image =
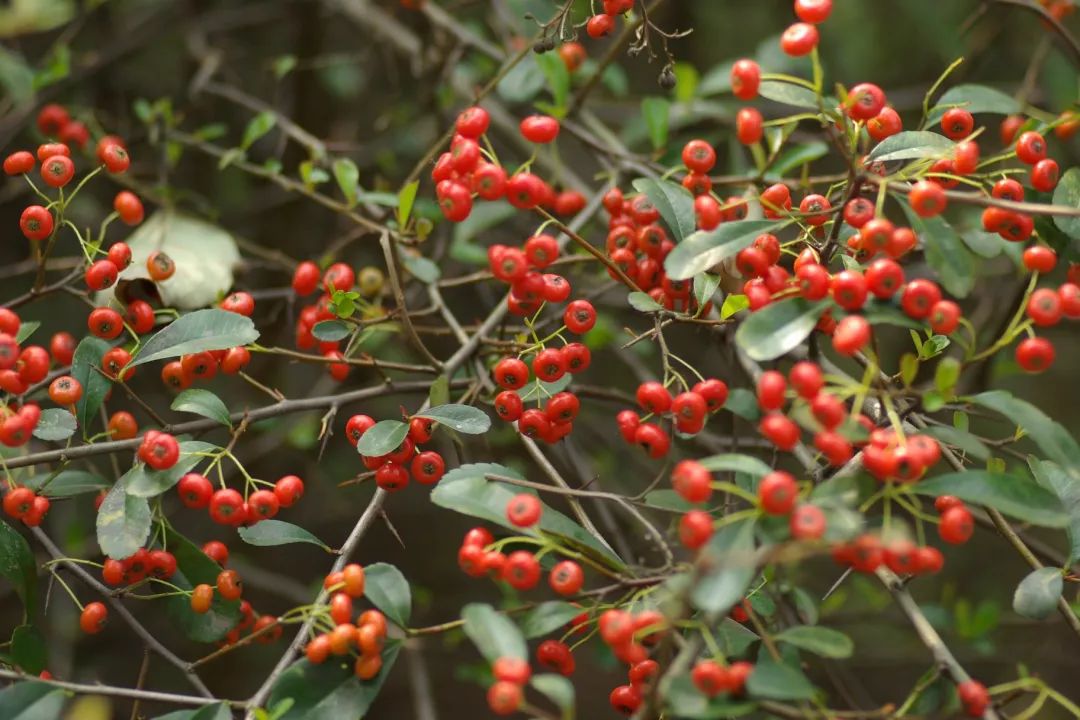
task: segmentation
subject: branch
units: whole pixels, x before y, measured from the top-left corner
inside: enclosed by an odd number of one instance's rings
[[[47,680],[13,671],[0,669],[0,678],[18,681],[31,681],[44,683],[80,694],[106,696],[175,704],[179,705],[204,706],[220,703],[236,706],[242,706],[242,701],[222,700],[212,697],[193,696],[133,689],[97,684],[84,684],[54,680]]]
[[[403,325],[413,344],[437,371],[442,367],[442,363],[431,353],[417,333],[410,317],[407,306],[397,267],[397,259],[395,250],[391,244],[389,234],[384,232],[380,238],[380,242],[387,267],[391,288],[397,304],[400,318]]]
[[[190,670],[188,664],[167,648],[137,620],[118,598],[113,595],[111,591],[79,564],[71,561],[65,555],[40,528],[35,527],[30,531],[39,540],[51,557],[70,569],[73,573],[103,596],[112,608],[146,644],[167,662],[183,673],[191,685],[205,698],[215,697],[196,674]]]
[[[430,387],[430,381],[395,382],[389,381],[373,387],[342,393],[283,401],[257,409],[232,413],[229,418],[234,423],[242,421],[246,414],[249,422],[300,412],[335,407],[389,394],[426,392]],[[63,462],[100,455],[135,450],[142,441],[141,436],[130,440],[112,441],[81,445],[75,447],[44,451],[6,460],[6,469],[11,469],[44,463]],[[214,420],[205,419],[164,426],[162,430],[173,434],[196,433],[221,428],[221,424]],[[451,380],[451,387],[463,387],[471,382],[467,379]]]

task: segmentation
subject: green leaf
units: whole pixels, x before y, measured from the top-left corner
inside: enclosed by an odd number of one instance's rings
[[[1053,493],[1024,478],[1012,475],[978,470],[970,470],[942,475],[924,480],[912,487],[915,493],[927,496],[953,495],[966,502],[992,507],[1005,514],[1020,520],[1047,527],[1065,527],[1069,521],[1060,501]]]
[[[429,390],[428,401],[430,406],[436,406],[448,403],[450,398],[449,389],[449,377],[444,374],[438,376],[432,384]]]
[[[747,681],[747,691],[752,697],[775,700],[807,700],[813,697],[815,690],[813,686],[800,669],[784,663],[780,663],[767,656],[759,660]]]
[[[927,119],[927,125],[937,124],[949,108],[960,107],[973,114],[985,113],[990,114],[1009,115],[1021,113],[1022,105],[1013,97],[993,88],[976,84],[966,84],[953,87],[940,97],[936,105],[930,112]]]
[[[0,692],[0,718],[7,720],[55,720],[61,716],[61,711],[68,693],[52,685],[31,680],[12,684]]]
[[[673,489],[659,489],[650,491],[644,498],[644,502],[648,505],[659,508],[685,513],[696,508],[694,504],[687,501]]]
[[[957,297],[966,297],[974,287],[976,270],[974,258],[961,237],[943,217],[939,216],[924,218],[915,213],[907,203],[900,203],[912,227],[918,235],[923,245],[927,262],[936,273],[940,283],[948,292]]]
[[[101,339],[88,335],[80,341],[73,355],[70,375],[81,384],[84,393],[76,405],[76,416],[79,427],[88,428],[90,422],[95,416],[111,386],[109,378],[94,369],[100,368],[103,355],[111,348],[110,344]]]
[[[488,431],[491,426],[490,417],[481,409],[471,406],[459,404],[448,404],[430,408],[416,416],[435,420],[439,423],[456,431],[467,434],[482,434]]]
[[[971,402],[998,412],[1010,421],[1024,430],[1048,458],[1064,468],[1076,481],[1080,481],[1080,445],[1065,428],[1029,402],[1016,398],[1006,391],[995,390],[982,393],[969,398]]]
[[[822,626],[803,626],[790,627],[775,636],[775,640],[786,643],[823,657],[840,659],[850,657],[854,651],[854,644],[848,636],[841,632]]]
[[[780,153],[767,174],[767,178],[778,180],[790,171],[824,157],[828,154],[829,148],[826,143],[818,141],[808,143],[790,147]]]
[[[749,300],[747,296],[742,294],[730,294],[725,299],[720,312],[720,318],[724,320],[729,318],[740,312],[749,308]]]
[[[217,446],[201,441],[186,440],[179,443],[180,457],[171,468],[156,471],[143,463],[137,463],[116,483],[122,487],[128,496],[147,498],[154,497],[168,490],[178,483],[183,476],[207,458],[199,454],[217,450]]]
[[[370,457],[377,457],[385,455],[399,447],[406,437],[409,429],[407,424],[396,420],[384,420],[377,423],[365,432],[357,444],[357,449],[360,454]]]
[[[0,84],[6,92],[7,96],[11,98],[16,106],[20,106],[32,102],[34,98],[34,72],[22,56],[0,45]]]
[[[774,231],[784,224],[775,221],[759,220],[747,220],[722,224],[712,231],[698,231],[691,234],[671,251],[665,260],[664,267],[669,277],[674,280],[683,280],[688,279],[716,265],[751,245],[757,236]]]
[[[245,150],[249,148],[259,139],[268,133],[276,124],[276,116],[273,112],[265,111],[258,114],[251,119],[245,129],[240,147]]]
[[[641,178],[633,181],[633,187],[639,192],[644,193],[660,213],[672,235],[674,242],[680,243],[696,231],[696,216],[694,208],[694,199],[691,193],[681,185],[665,180],[656,180],[649,178]]]
[[[1036,620],[1044,619],[1053,613],[1062,594],[1064,586],[1062,573],[1059,568],[1045,567],[1033,571],[1022,580],[1017,587],[1013,597],[1013,608],[1019,615]]]
[[[563,601],[549,601],[540,604],[524,615],[520,623],[521,630],[525,637],[530,639],[544,636],[567,626],[575,617],[583,612],[582,608]]]
[[[1076,209],[1080,209],[1080,168],[1074,167],[1066,171],[1061,177],[1053,195],[1053,204]],[[1080,240],[1080,217],[1074,216],[1054,216],[1054,222],[1061,231],[1075,240]]]
[[[525,488],[487,480],[488,475],[502,476],[522,479],[518,473],[504,466],[491,463],[475,463],[460,466],[446,473],[431,494],[431,500],[437,505],[508,528],[519,534],[541,537],[546,534],[560,539],[616,569],[622,569],[624,564],[613,551],[568,517],[543,503],[541,521],[536,526],[524,529],[511,525],[506,515],[507,504],[515,495],[530,491]]]
[[[438,265],[430,259],[420,255],[416,255],[406,252],[401,252],[400,258],[405,269],[417,279],[426,284],[431,284],[437,282],[441,276],[441,271]]]
[[[563,712],[565,718],[569,713],[571,717],[575,704],[575,692],[573,683],[567,678],[560,675],[550,674],[542,674],[531,677],[530,684],[533,688],[547,697]]]
[[[33,436],[45,441],[57,441],[64,440],[73,435],[77,427],[76,418],[69,410],[60,408],[49,408],[42,411],[39,421],[33,431]]]
[[[537,55],[531,53],[509,71],[499,82],[497,86],[497,92],[503,99],[512,103],[524,103],[533,99],[544,87],[546,78],[537,60]]]
[[[398,203],[397,216],[399,227],[404,228],[407,226],[410,218],[419,186],[419,180],[416,180],[402,187],[398,194]]]
[[[130,366],[136,366],[152,361],[172,358],[203,351],[221,350],[252,343],[258,338],[259,334],[250,318],[218,308],[211,308],[196,311],[183,315],[147,340],[137,353]]]
[[[241,617],[240,600],[226,600],[215,592],[209,611],[200,615],[191,609],[189,595],[180,595],[167,598],[166,607],[168,614],[188,638],[197,642],[210,643],[222,640],[236,625]],[[166,536],[169,550],[176,557],[178,570],[171,579],[172,583],[188,591],[198,584],[215,585],[222,567],[209,558],[202,550],[185,537],[169,528]]]
[[[777,359],[800,345],[812,332],[821,316],[829,306],[829,301],[810,302],[802,298],[793,298],[770,304],[754,312],[740,325],[735,336],[736,341],[751,359],[760,362]]]
[[[24,344],[27,339],[40,327],[41,323],[37,321],[29,321],[21,323],[15,337],[16,343],[20,345]]]
[[[218,422],[227,427],[232,427],[228,409],[222,400],[213,393],[207,390],[195,388],[190,388],[178,394],[171,404],[171,409],[178,412],[187,412],[199,415]]]
[[[935,386],[939,392],[951,396],[957,382],[958,382],[961,370],[961,363],[955,358],[949,357],[945,357],[938,364],[935,370]]]
[[[686,673],[674,677],[663,691],[664,702],[673,719],[682,720],[716,720],[740,717],[752,713],[757,707],[756,703],[743,699],[735,699],[726,694],[710,698],[701,693],[693,683],[690,675]]]
[[[800,85],[774,80],[765,80],[760,83],[759,95],[772,101],[791,106],[809,109],[818,109],[818,99],[813,91]]]
[[[943,156],[954,147],[953,141],[938,133],[926,131],[903,131],[887,138],[875,146],[867,157],[866,162],[906,160],[937,157]]]
[[[395,566],[384,563],[376,563],[365,567],[365,597],[381,611],[388,618],[400,627],[407,628],[411,612],[411,590],[408,581]]]
[[[526,402],[539,399],[544,400],[566,389],[570,385],[573,380],[573,376],[567,373],[558,380],[553,382],[546,382],[535,379],[516,391],[519,396]]]
[[[690,599],[694,606],[701,610],[716,615],[725,613],[743,598],[745,592],[756,572],[754,557],[754,522],[750,519],[726,526],[718,531],[701,550],[703,564],[706,568],[697,584],[691,590]]]
[[[502,657],[528,659],[528,652],[524,636],[514,622],[488,604],[472,603],[463,607],[461,616],[464,621],[464,631],[485,658],[491,663]]]
[[[1060,466],[1053,462],[1028,456],[1028,464],[1035,480],[1039,485],[1056,494],[1070,518],[1067,532],[1069,539],[1069,563],[1075,562],[1080,556],[1080,483],[1071,478]]]
[[[648,135],[654,150],[660,150],[667,144],[669,128],[670,102],[666,99],[654,97],[647,97],[642,100],[641,108],[648,130]]]
[[[720,454],[704,458],[699,461],[705,468],[712,472],[739,472],[755,477],[762,477],[772,472],[773,468],[758,458],[742,454]]]
[[[723,408],[750,422],[757,422],[762,415],[755,393],[745,388],[735,388],[730,391],[728,399]]]
[[[566,108],[570,87],[570,76],[565,64],[557,53],[545,53],[545,54],[534,57],[545,76],[551,92],[557,115],[561,115]]]
[[[378,695],[397,658],[402,644],[398,641],[389,641],[382,653],[383,666],[376,677],[368,681],[361,681],[355,675],[352,662],[332,660],[314,666],[306,660],[297,661],[285,671],[274,685],[267,706],[272,707],[288,698],[294,699],[294,705],[278,720],[318,720],[363,718]]]
[[[111,486],[110,482],[93,473],[79,470],[65,470],[58,473],[45,473],[24,479],[22,484],[50,498],[62,498],[71,497],[83,494],[94,493]]]
[[[657,302],[650,296],[643,292],[636,292],[630,292],[627,298],[631,307],[640,312],[647,313],[661,311],[665,308]]]
[[[273,519],[266,519],[248,527],[239,527],[238,532],[241,539],[248,544],[258,546],[274,546],[298,543],[306,543],[318,546],[329,552],[330,548],[310,532],[302,527],[286,522]]]
[[[230,706],[224,702],[210,704],[197,709],[176,711],[162,716],[158,716],[153,720],[230,720],[233,716],[230,710]]]
[[[15,589],[25,608],[30,609],[35,607],[37,584],[36,564],[27,540],[5,521],[0,520],[0,576],[4,577]]]
[[[14,629],[11,640],[11,654],[17,666],[25,673],[35,675],[46,669],[47,665],[47,654],[46,641],[42,632],[32,624],[23,624]]]
[[[720,284],[720,276],[708,273],[703,273],[694,277],[693,295],[699,306],[703,306],[710,302],[718,289]]]
[[[326,342],[336,342],[344,339],[351,335],[355,326],[349,324],[341,320],[323,320],[315,324],[312,329],[312,334],[316,339]]]
[[[98,511],[96,522],[97,539],[103,553],[111,558],[119,560],[129,557],[144,546],[150,532],[152,516],[147,498],[127,494],[124,487],[125,483],[118,481],[105,497]]]
[[[286,54],[276,57],[273,61],[272,66],[272,70],[276,78],[280,80],[290,73],[296,67],[298,60],[295,55]]]
[[[922,432],[942,442],[957,448],[978,460],[985,461],[990,457],[990,449],[980,440],[970,433],[950,426],[929,426]]]
[[[334,177],[346,200],[347,206],[351,208],[356,205],[359,188],[359,171],[356,165],[352,160],[345,158],[341,158],[333,162],[332,168]]]

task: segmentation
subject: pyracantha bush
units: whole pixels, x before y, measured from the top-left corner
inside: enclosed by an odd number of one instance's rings
[[[710,81],[727,100],[716,118],[679,122],[668,99],[647,97],[640,114],[653,155],[630,148],[584,104],[623,43],[662,62],[657,84],[678,94],[689,76],[672,52],[696,35],[659,28],[641,0],[563,1],[510,56],[431,3],[401,1],[403,7],[497,61],[481,90],[462,93],[440,139],[395,193],[363,191],[359,166],[243,90],[215,84],[217,94],[256,110],[236,147],[214,144],[223,130],[189,131],[169,100],[135,103],[146,132],[111,135],[91,108],[45,104],[2,164],[12,196],[26,199],[17,221],[30,278],[0,309],[0,439],[5,477],[0,568],[25,608],[2,660],[15,683],[0,694],[3,717],[55,717],[70,691],[205,707],[168,718],[362,718],[403,650],[429,636],[465,634],[484,661],[457,692],[485,695],[491,714],[571,719],[582,697],[606,694],[611,713],[641,718],[888,717],[958,711],[971,717],[1035,716],[1052,705],[1080,717],[1076,702],[1025,668],[1014,681],[985,685],[953,654],[917,600],[926,577],[943,574],[982,525],[1032,566],[1015,584],[1014,612],[1031,619],[1060,618],[1080,637],[1080,621],[1063,587],[1075,580],[1080,443],[1034,403],[985,384],[984,365],[999,360],[1032,377],[1062,365],[1053,340],[1080,320],[1080,169],[1066,167],[1080,114],[1029,103],[1030,81],[1015,94],[953,79],[959,61],[946,69],[919,104],[894,105],[888,92],[855,68],[825,68],[818,47],[831,41],[832,0],[794,0],[792,20],[757,58],[738,58]],[[342,215],[360,231],[298,259],[237,241],[183,212],[184,197],[155,184],[159,154],[170,165],[195,152]],[[819,609],[840,604],[857,578],[890,594],[925,650],[925,672],[905,695],[858,707],[822,667],[857,650]],[[408,556],[458,566],[484,598],[437,625],[414,625],[410,568],[354,559],[371,525],[393,517],[397,502],[425,503],[476,522],[456,546],[407,546]],[[72,602],[83,634],[132,633],[190,684],[195,695],[161,695],[139,688],[66,684],[49,673],[40,618],[39,575],[53,604]],[[296,544],[333,554],[319,566],[261,568],[320,585],[291,607],[253,607],[236,548]],[[346,449],[352,465],[346,477],[314,477],[282,463],[273,477],[256,477],[243,460],[275,449],[275,420],[319,411],[309,452]],[[213,694],[203,682],[205,664],[278,640],[277,661],[256,687]],[[329,546],[307,490],[329,479],[354,526]],[[92,495],[96,542],[58,543],[55,505],[77,506],[79,495]],[[316,392],[286,398],[262,359],[324,367]],[[259,165],[252,147],[271,132],[309,152],[294,174],[273,158]],[[38,302],[62,293],[82,300],[78,334],[56,329]],[[246,287],[235,279],[231,254],[270,263],[281,288]],[[604,172],[585,183],[559,157],[565,143],[594,152]],[[552,98],[507,108],[494,90],[536,79]],[[1068,43],[1069,0],[1027,6]],[[598,654],[619,670],[619,683],[604,687],[580,668]],[[209,645],[198,661],[180,660],[168,634]],[[824,601],[799,586],[798,567],[829,578]],[[129,607],[169,616],[168,633],[150,632]],[[1069,536],[1069,553],[1028,535],[1033,526]],[[378,251],[359,266],[342,251],[359,239]],[[466,307],[443,297],[465,285],[487,304]],[[81,202],[89,192],[110,197],[91,220]],[[403,53],[413,31],[390,18]],[[608,468],[594,462],[604,441],[615,446]],[[230,404],[235,388],[251,389],[258,400]],[[481,267],[461,269],[469,250]],[[851,12],[887,12],[871,3]],[[619,362],[638,379],[626,385]]]

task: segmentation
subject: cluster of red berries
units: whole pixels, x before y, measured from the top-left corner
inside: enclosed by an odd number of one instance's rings
[[[633,410],[623,410],[617,414],[616,420],[620,434],[626,442],[641,447],[653,459],[663,458],[670,449],[671,435],[657,422],[648,422],[652,418],[670,417],[674,430],[683,435],[694,435],[702,431],[709,415],[720,410],[727,401],[728,387],[721,379],[709,378],[696,383],[692,388],[673,396],[665,385],[654,380],[640,384],[636,392],[636,399],[640,408],[647,414],[643,417]]]
[[[203,351],[182,356],[179,360],[171,361],[162,366],[161,379],[166,385],[178,391],[186,389],[196,381],[210,381],[219,371],[228,375],[238,374],[247,366],[251,359],[250,351],[241,345],[225,350]],[[105,353],[106,358],[119,349],[115,348]],[[125,371],[125,380],[130,376]],[[106,370],[107,374],[111,368],[107,366]],[[125,355],[126,351],[121,350]]]
[[[619,188],[613,188],[604,195],[603,204],[609,215],[606,251],[612,263],[656,302],[669,310],[688,313],[698,311],[697,299],[692,296],[693,281],[670,279],[664,269],[664,261],[675,245],[659,222],[661,213],[644,193],[627,199]],[[699,198],[719,209],[718,203],[709,195],[707,170],[715,161],[715,154],[711,147],[701,141],[692,141],[683,152],[684,159],[698,171],[686,175],[687,179],[695,178],[699,185],[694,191],[702,193]],[[698,223],[707,230],[719,223],[719,213],[715,224],[704,221],[708,214],[698,210]],[[687,154],[707,150],[711,159],[707,163]],[[737,214],[746,207],[743,203],[730,209],[732,219],[738,219]],[[608,270],[611,277],[619,279],[614,270]],[[707,313],[710,305],[700,309]]]
[[[516,316],[534,315],[544,303],[563,303],[569,299],[572,289],[568,280],[563,275],[542,272],[558,259],[560,251],[557,241],[551,235],[539,234],[527,239],[520,248],[498,244],[490,246],[487,251],[490,269],[494,277],[509,285],[508,310]],[[586,312],[592,307],[587,301],[573,301],[564,313],[564,322],[573,333],[582,334],[590,329],[595,322],[595,313]]]
[[[489,126],[490,118],[485,109],[473,106],[464,110],[458,116],[450,149],[438,158],[430,176],[436,184],[436,194],[442,214],[451,222],[463,222],[471,213],[475,196],[483,200],[492,201],[504,198],[517,209],[549,208],[559,215],[572,215],[584,208],[586,200],[580,192],[567,190],[557,193],[545,180],[523,168],[508,178],[505,170],[495,162],[490,162],[480,143]],[[558,119],[544,115],[533,115],[522,119],[519,130],[524,138],[533,144],[551,144],[559,134],[560,126]]]
[[[837,544],[832,550],[832,557],[836,563],[862,573],[872,573],[883,564],[897,574],[906,575],[932,574],[940,571],[944,563],[944,559],[940,551],[931,546],[917,546],[908,539],[896,539],[884,544],[876,534],[866,533],[848,542]]]
[[[487,577],[505,582],[516,590],[523,591],[534,589],[541,579],[542,571],[539,561],[533,553],[525,550],[518,550],[505,554],[491,546],[495,539],[486,528],[478,527],[467,532],[458,551],[458,565],[468,576],[476,578]],[[548,575],[549,587],[559,595],[570,596],[577,594],[584,584],[584,574],[580,566],[572,560],[563,560],[554,565]],[[507,505],[507,516],[511,523],[521,527],[531,527],[540,521],[542,506],[535,496],[523,494],[513,498]]]
[[[424,450],[420,447],[431,440],[436,426],[435,420],[413,416],[409,421],[408,433],[398,448],[382,456],[362,456],[362,462],[368,470],[374,471],[374,478],[378,487],[389,492],[397,492],[407,486],[411,477],[423,485],[435,485],[445,473],[445,461],[439,453],[433,450]],[[346,424],[345,433],[347,441],[355,447],[365,433],[377,423],[368,415],[358,414],[350,417]]]
[[[586,32],[590,37],[596,39],[606,36],[614,30],[616,18],[633,10],[635,0],[603,0],[602,5],[603,12],[590,17],[585,24]]]
[[[745,685],[754,669],[753,664],[745,661],[739,661],[726,665],[710,659],[705,659],[697,662],[691,672],[691,679],[696,688],[703,694],[711,698],[722,694],[726,694],[736,697],[741,696],[745,691]]]
[[[334,629],[311,638],[306,647],[306,657],[311,663],[320,664],[332,656],[339,657],[355,653],[354,673],[360,680],[370,680],[378,674],[382,666],[382,653],[387,633],[387,622],[383,613],[373,609],[361,612],[354,622],[354,600],[364,597],[365,577],[363,568],[356,564],[348,564],[341,571],[325,576],[324,587],[330,594],[328,610]]]
[[[29,527],[36,527],[40,525],[49,511],[51,503],[48,497],[38,494],[33,490],[24,486],[12,486],[7,489],[2,501],[4,512],[10,517],[20,520]]]
[[[223,646],[237,644],[245,630],[250,630],[251,634],[259,633],[256,641],[264,644],[274,642],[284,633],[277,616],[257,614],[247,600],[242,600],[243,584],[239,574],[234,570],[224,569],[218,574],[214,585],[200,583],[191,590],[189,600],[190,607],[197,615],[209,612],[216,595],[225,601],[240,601],[240,617],[234,627],[228,632],[219,644]],[[210,541],[202,547],[204,554],[223,568],[227,563],[229,555],[227,547],[219,541]]]
[[[314,303],[303,307],[298,316],[295,333],[296,346],[302,350],[316,349],[322,356],[332,360],[344,360],[339,341],[321,341],[312,334],[315,325],[338,317],[332,306],[334,292],[357,292],[359,297],[374,298],[383,288],[383,274],[375,267],[363,267],[358,275],[346,262],[336,262],[322,272],[314,262],[304,261],[295,268],[291,286],[297,295],[302,297],[311,295],[321,288],[323,292]],[[329,362],[327,368],[331,377],[340,382],[346,379],[350,371],[350,365],[345,362]]]
[[[271,489],[257,489],[246,497],[234,488],[222,488],[215,491],[210,480],[203,475],[192,472],[183,475],[177,484],[177,490],[182,503],[188,508],[197,509],[207,508],[211,519],[217,523],[230,526],[253,525],[261,521],[275,517],[280,509],[290,507],[302,497],[304,490],[303,480],[295,475],[286,475],[276,481]]]
[[[141,548],[130,556],[121,560],[107,558],[102,565],[102,578],[104,583],[110,586],[117,587],[132,585],[150,577],[168,581],[177,571],[177,561],[173,554],[163,549],[151,549]]]

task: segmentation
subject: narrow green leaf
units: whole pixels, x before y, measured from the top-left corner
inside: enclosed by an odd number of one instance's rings
[[[865,162],[908,160],[943,156],[954,147],[954,142],[940,134],[927,131],[904,131],[885,139],[874,147],[867,157]]]
[[[36,606],[37,574],[34,556],[26,539],[4,520],[0,520],[0,575],[12,585],[28,611]]]
[[[530,684],[533,688],[547,697],[563,712],[565,718],[567,713],[572,713],[575,706],[575,692],[573,683],[567,678],[560,675],[550,674],[542,674],[531,677]]]
[[[298,543],[306,543],[315,545],[329,552],[329,547],[310,532],[302,527],[283,521],[272,519],[266,519],[247,527],[239,527],[238,532],[241,539],[248,544],[259,546],[274,546]]]
[[[64,470],[58,473],[46,473],[23,479],[22,484],[50,498],[64,498],[85,494],[94,493],[111,486],[110,482],[93,473],[79,470]]]
[[[1080,445],[1064,427],[1049,417],[1037,407],[1002,390],[995,390],[976,395],[970,398],[971,402],[998,412],[1006,419],[1023,429],[1046,455],[1048,459],[1054,461],[1072,475],[1075,481],[1080,482]]]
[[[23,345],[28,338],[40,327],[41,323],[37,321],[27,321],[21,323],[15,336],[16,344]]]
[[[720,312],[720,316],[722,320],[728,319],[738,313],[749,308],[749,300],[747,296],[742,294],[730,294],[725,299]]]
[[[250,318],[218,308],[210,308],[185,314],[148,339],[137,353],[130,365],[135,366],[158,360],[171,358],[202,351],[222,350],[254,342],[260,336]]]
[[[653,149],[657,150],[661,149],[667,144],[669,127],[670,102],[666,99],[654,97],[647,97],[642,100],[641,109],[648,129],[648,133]]]
[[[822,626],[804,626],[788,627],[776,636],[775,640],[789,644],[823,657],[840,659],[850,657],[854,651],[854,644],[848,636],[841,632]]]
[[[808,109],[818,109],[818,99],[814,92],[800,85],[774,80],[765,80],[760,83],[759,94],[765,98],[786,105]]]
[[[772,472],[773,468],[758,458],[742,454],[720,454],[700,459],[700,463],[712,472],[739,472],[755,477],[762,477]]]
[[[924,496],[937,497],[943,495],[955,496],[966,502],[992,507],[1009,516],[1038,525],[1049,527],[1065,527],[1070,521],[1057,495],[1022,477],[1000,473],[977,470],[970,470],[942,475],[921,481],[913,487],[914,492]]]
[[[421,255],[415,255],[408,252],[400,252],[400,259],[405,269],[418,280],[426,284],[431,284],[437,282],[441,276],[441,271],[438,265],[431,260]]]
[[[417,413],[418,417],[432,419],[458,432],[469,434],[483,434],[491,428],[491,420],[487,413],[477,407],[459,404],[447,404],[430,408],[422,413]]]
[[[747,682],[747,690],[751,697],[775,700],[808,700],[814,696],[814,687],[799,668],[785,663],[780,663],[766,656],[757,663]]]
[[[326,342],[337,342],[346,338],[352,334],[353,330],[356,326],[351,325],[341,320],[335,319],[321,321],[315,324],[312,329],[312,334],[316,339]]]
[[[83,395],[76,404],[76,416],[78,424],[85,431],[91,421],[95,416],[111,386],[110,380],[94,368],[100,368],[103,355],[111,348],[110,344],[101,339],[88,335],[79,342],[73,355],[71,371],[71,376],[79,382],[83,389]]]
[[[553,114],[560,116],[565,112],[570,88],[570,76],[565,64],[557,53],[546,53],[535,57],[536,61],[544,75],[552,95],[554,107],[552,109]]]
[[[540,604],[522,617],[520,625],[522,633],[529,639],[545,636],[567,626],[576,616],[582,613],[582,608],[563,601],[549,601]]]
[[[384,563],[376,563],[365,567],[365,597],[381,611],[389,619],[402,628],[407,628],[411,613],[411,591],[409,583],[398,569],[392,565]]]
[[[910,205],[905,202],[901,205],[912,227],[918,235],[922,243],[928,264],[934,269],[941,284],[952,295],[962,298],[967,296],[974,287],[976,270],[974,257],[956,230],[941,216],[926,218],[920,216],[911,209]]]
[[[1080,483],[1071,478],[1057,463],[1028,456],[1028,464],[1035,480],[1038,484],[1057,495],[1070,519],[1067,529],[1069,540],[1069,563],[1080,559]]]
[[[276,117],[274,113],[269,111],[265,111],[258,114],[250,120],[245,129],[241,144],[241,148],[245,150],[249,148],[259,139],[269,132],[276,124]]]
[[[524,659],[528,658],[527,648],[524,636],[514,622],[488,604],[472,603],[465,606],[462,611],[465,634],[471,639],[485,659],[492,663],[502,657],[510,657]]]
[[[146,498],[126,494],[123,482],[118,481],[105,497],[98,511],[96,523],[98,543],[103,553],[111,558],[119,560],[129,557],[144,546],[150,532],[152,515]]]
[[[664,308],[650,296],[643,292],[635,292],[630,292],[627,298],[630,305],[639,312],[646,313],[662,311]]]
[[[812,332],[821,316],[830,305],[827,301],[810,302],[800,297],[772,303],[750,315],[740,326],[736,332],[735,340],[751,359],[760,362],[777,359],[800,345]]]
[[[649,178],[641,178],[633,181],[633,187],[639,192],[643,192],[660,213],[672,235],[674,242],[680,243],[696,231],[696,216],[694,208],[694,199],[690,192],[680,184],[665,180],[656,180]]]
[[[1013,97],[996,89],[987,86],[974,84],[966,84],[953,87],[941,96],[936,105],[930,112],[927,119],[927,126],[937,124],[949,108],[960,107],[973,114],[987,114],[1010,115],[1021,112],[1022,108],[1019,102]]]
[[[1080,168],[1074,167],[1066,171],[1061,177],[1053,195],[1053,204],[1080,210]],[[1054,216],[1054,222],[1060,230],[1074,240],[1080,240],[1080,216],[1066,216]]]
[[[931,426],[923,430],[924,433],[942,442],[960,449],[977,460],[984,461],[990,457],[990,450],[983,442],[969,432],[948,426]]]
[[[0,718],[7,720],[53,720],[59,718],[68,693],[50,684],[31,680],[12,684],[0,691]]]
[[[669,253],[664,264],[668,276],[675,281],[688,279],[734,256],[740,251],[751,245],[757,236],[777,230],[783,223],[764,220],[746,220],[722,224],[712,231],[697,231],[689,235]]]
[[[341,158],[333,162],[332,168],[334,177],[346,200],[347,207],[352,207],[356,205],[359,188],[359,170],[356,165],[352,160],[345,158]]]
[[[1025,617],[1037,620],[1044,619],[1053,613],[1062,594],[1064,586],[1062,573],[1059,568],[1045,567],[1033,571],[1025,577],[1017,587],[1013,599],[1013,609],[1019,614]]]
[[[72,436],[77,428],[76,418],[69,410],[60,408],[47,408],[41,412],[40,420],[31,434],[39,439],[50,442],[64,440]]]
[[[288,668],[275,683],[267,705],[272,708],[287,699],[292,699],[295,703],[277,720],[319,720],[363,718],[378,695],[396,660],[401,648],[400,641],[389,641],[382,653],[382,668],[376,677],[367,681],[361,681],[355,675],[352,661],[333,660],[314,666],[306,660],[298,661]]]
[[[447,404],[450,398],[449,387],[449,377],[443,373],[437,377],[430,387],[428,396],[429,406],[437,406]]]
[[[397,217],[399,226],[402,228],[406,227],[410,218],[419,186],[419,179],[406,185],[399,191]]]
[[[230,413],[224,402],[213,393],[207,390],[196,388],[188,388],[175,397],[170,406],[172,410],[179,412],[187,412],[199,415],[218,422],[227,427],[231,427]]]
[[[360,454],[370,457],[378,457],[389,453],[401,445],[408,433],[408,425],[402,422],[394,420],[384,420],[377,423],[365,432],[357,444],[357,449]]]
[[[46,669],[47,665],[47,654],[46,641],[42,632],[35,626],[31,624],[23,624],[14,629],[11,639],[11,655],[18,667],[25,673],[35,675]]]
[[[754,521],[746,520],[725,527],[713,535],[709,542],[701,551],[707,569],[691,591],[690,598],[696,608],[712,614],[721,614],[726,612],[742,598],[753,577],[757,571],[754,558]]]

